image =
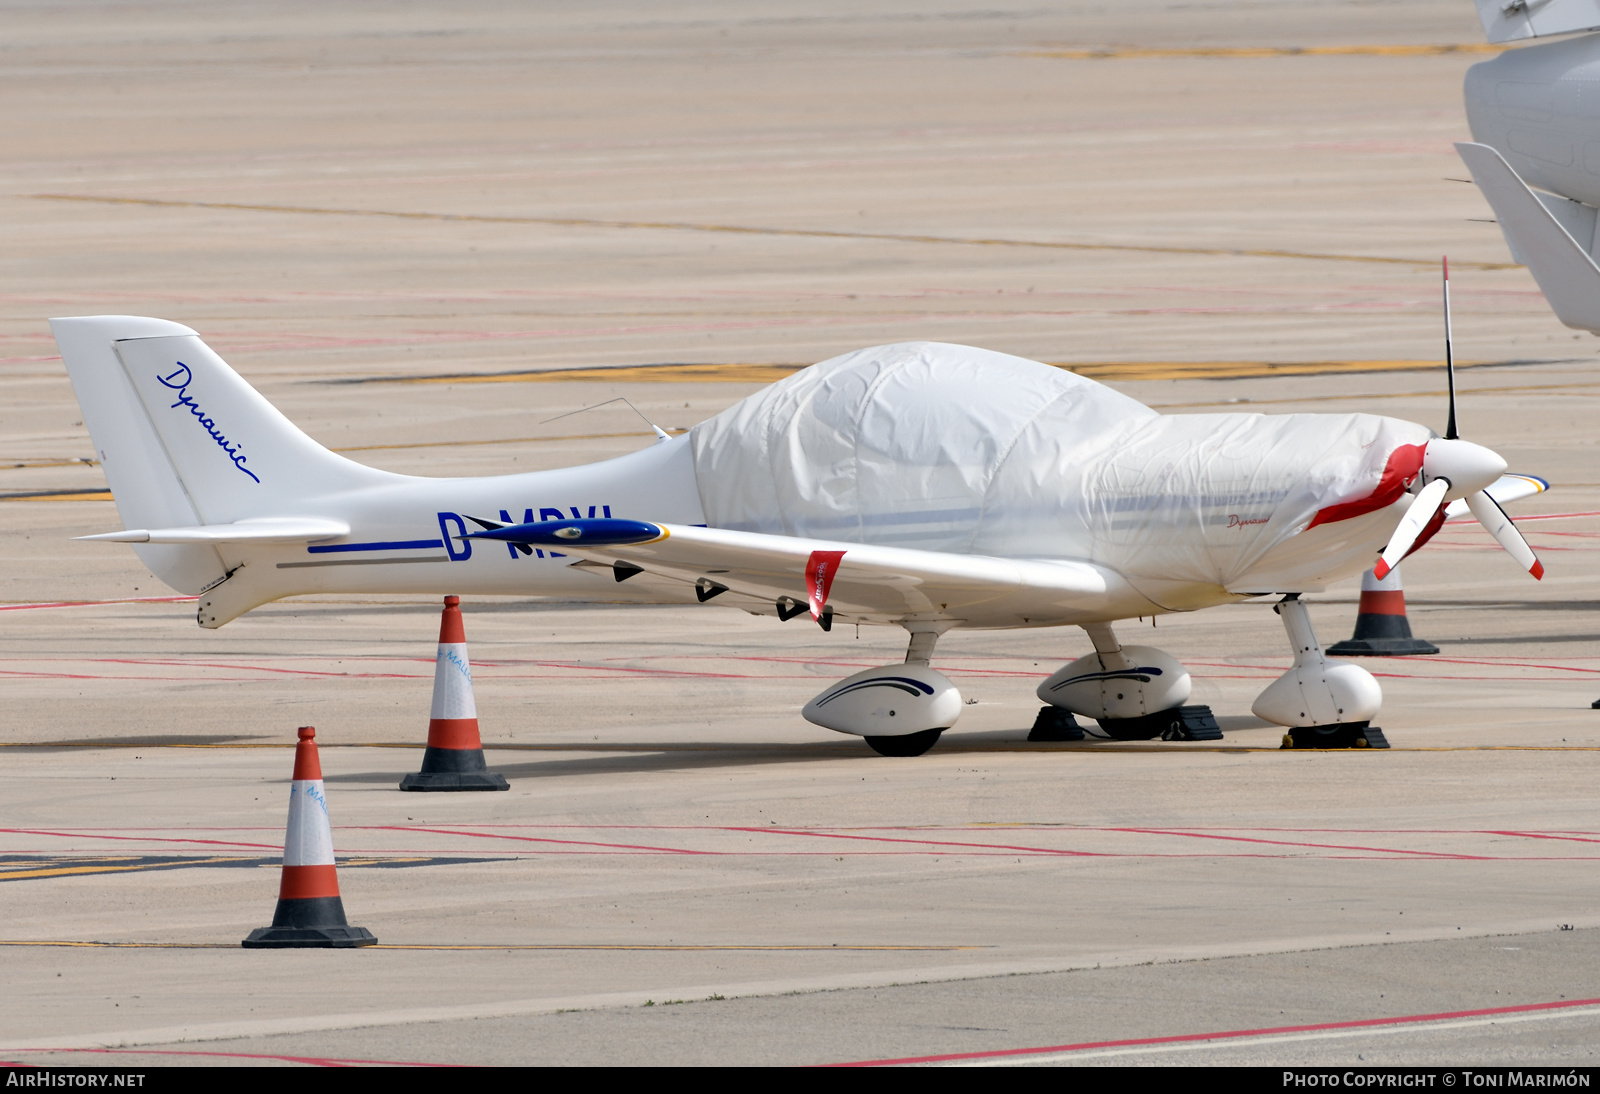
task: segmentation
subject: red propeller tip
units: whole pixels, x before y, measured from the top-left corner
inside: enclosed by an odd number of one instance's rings
[[[1376,579],[1381,580],[1387,576],[1391,568],[1385,561],[1380,558],[1373,570],[1374,575]]]
[[[1541,562],[1536,559],[1529,572],[1537,580],[1541,580],[1544,575],[1544,568]]]

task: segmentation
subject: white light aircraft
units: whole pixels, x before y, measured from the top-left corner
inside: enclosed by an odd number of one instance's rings
[[[885,755],[920,755],[956,720],[963,703],[955,686],[929,664],[938,636],[952,628],[1083,627],[1095,647],[1038,686],[1047,710],[1095,718],[1102,735],[1125,738],[1218,736],[1205,708],[1185,708],[1191,677],[1176,659],[1153,647],[1119,644],[1113,623],[1276,594],[1295,662],[1253,705],[1257,716],[1290,728],[1294,742],[1359,744],[1383,697],[1375,679],[1358,665],[1325,659],[1298,594],[1398,561],[1434,534],[1448,514],[1468,511],[1536,578],[1543,569],[1498,503],[1544,488],[1532,477],[1509,476],[1498,454],[1455,436],[1453,383],[1447,437],[1407,421],[1365,414],[1159,414],[1131,398],[1064,370],[1000,353],[932,342],[877,346],[822,362],[752,395],[683,435],[620,458],[580,467],[484,478],[420,478],[371,469],[322,448],[274,408],[187,327],[159,319],[102,315],[50,321],[126,530],[82,538],[129,544],[167,585],[198,597],[198,624],[211,629],[282,596],[330,592],[540,595],[736,607],[786,620],[902,626],[911,636],[904,663],[863,671],[821,692],[802,711],[814,724],[860,736]],[[1080,732],[1064,713],[1054,725],[1065,736]]]

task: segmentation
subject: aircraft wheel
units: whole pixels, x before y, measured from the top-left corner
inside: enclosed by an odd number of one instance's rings
[[[863,738],[868,746],[881,755],[893,757],[910,757],[919,756],[930,750],[938,740],[944,730],[940,728],[899,736],[867,736]]]
[[[1133,718],[1119,719],[1101,718],[1097,720],[1103,732],[1112,739],[1124,741],[1163,739],[1183,739],[1183,724],[1180,707]]]

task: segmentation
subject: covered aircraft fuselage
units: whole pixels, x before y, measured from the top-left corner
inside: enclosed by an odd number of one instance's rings
[[[1077,597],[1069,617],[1019,609],[1014,599],[969,609],[958,621],[967,627],[1036,626],[1198,608],[1257,593],[1307,591],[1368,569],[1400,519],[1431,431],[1421,425],[1373,415],[1163,415],[1102,385],[1058,368],[990,351],[936,343],[909,343],[865,349],[815,365],[749,397],[680,437],[612,461],[558,470],[484,478],[424,479],[378,471],[329,453],[287,421],[187,328],[157,320],[93,317],[52,321],[126,528],[225,529],[214,542],[149,541],[135,547],[154,573],[187,594],[218,586],[215,626],[258,604],[294,594],[325,592],[460,593],[570,596],[587,600],[695,602],[692,584],[613,580],[610,571],[555,551],[463,538],[483,524],[612,517],[927,552],[960,569],[960,558],[1069,562],[1103,576],[1104,594]],[[340,522],[349,534],[293,543],[229,542],[226,527],[275,519]]]

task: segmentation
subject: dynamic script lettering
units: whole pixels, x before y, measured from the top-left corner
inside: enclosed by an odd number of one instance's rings
[[[180,361],[177,370],[167,376],[156,376],[160,383],[178,393],[178,400],[171,404],[171,408],[187,407],[193,416],[230,458],[237,468],[258,483],[262,481],[245,465],[247,457],[240,453],[242,445],[237,443],[230,445],[225,435],[219,431],[214,420],[205,414],[188,393],[187,389],[192,379],[191,368]]]

